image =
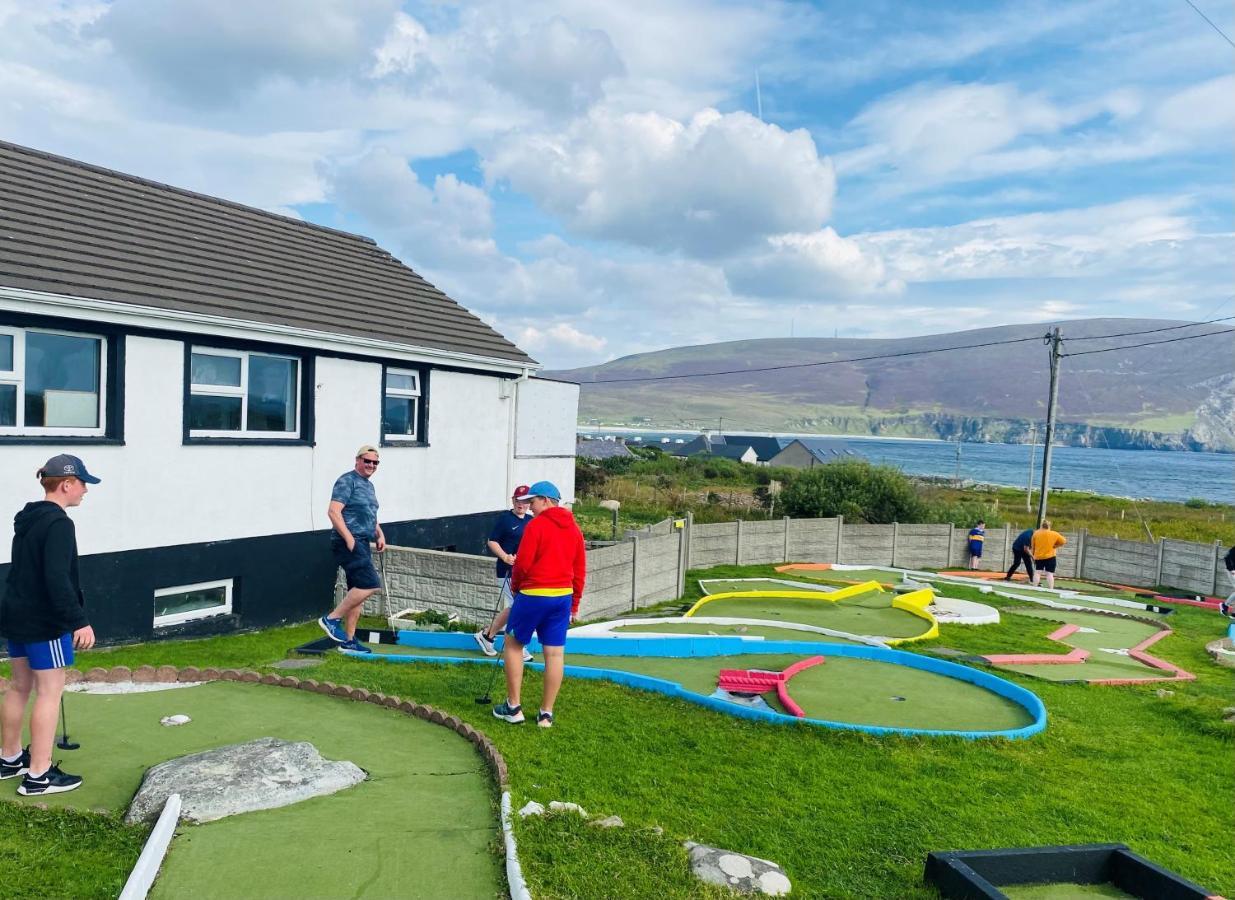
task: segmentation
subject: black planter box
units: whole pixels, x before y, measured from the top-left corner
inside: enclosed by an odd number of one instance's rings
[[[1216,895],[1134,853],[1122,844],[1080,845],[929,853],[926,861],[925,880],[937,887],[942,897],[951,900],[1009,900],[997,886],[1052,883],[1069,884],[1110,884],[1135,897],[1151,900],[1208,900]]]

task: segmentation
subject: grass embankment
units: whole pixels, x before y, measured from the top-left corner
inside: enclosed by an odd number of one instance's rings
[[[1210,611],[1184,607],[1168,618],[1176,633],[1155,645],[1155,653],[1197,674],[1196,682],[1157,685],[1117,687],[1056,684],[1014,674],[1005,676],[1039,694],[1051,715],[1047,731],[1027,741],[881,738],[810,728],[757,724],[603,682],[567,681],[554,730],[504,726],[473,702],[489,672],[464,666],[386,665],[332,657],[313,676],[397,694],[446,709],[489,733],[509,762],[515,807],[529,800],[575,800],[592,813],[621,815],[627,828],[598,830],[569,815],[519,820],[516,827],[525,872],[537,897],[721,897],[722,892],[693,883],[679,842],[692,839],[777,860],[795,884],[795,897],[933,897],[920,878],[928,850],[1118,841],[1222,895],[1235,893],[1226,836],[1235,833],[1235,775],[1230,766],[1234,729],[1222,721],[1222,709],[1231,703],[1235,673],[1211,663],[1202,646],[1222,634],[1226,622]],[[50,812],[0,802],[0,839],[6,896],[113,897],[144,836],[108,817]],[[83,655],[79,666],[160,664],[264,667],[319,631],[311,624],[240,636],[134,646]],[[1046,637],[1053,623],[1006,615],[1000,627],[943,626],[940,640],[929,643],[970,653],[1059,651]],[[691,573],[686,603],[698,598],[697,577],[778,577],[771,567],[731,567]],[[954,595],[1010,607],[1016,605],[958,587]],[[540,675],[529,671],[525,689],[530,703],[540,694]]]

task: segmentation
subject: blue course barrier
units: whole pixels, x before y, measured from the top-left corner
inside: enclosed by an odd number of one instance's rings
[[[792,716],[774,710],[752,708],[685,689],[681,684],[650,676],[613,669],[565,665],[565,673],[571,677],[609,680],[622,685],[660,693],[735,716],[784,725],[810,725],[875,734],[1025,739],[1045,729],[1048,717],[1042,701],[1027,689],[988,672],[944,660],[884,647],[860,645],[835,645],[818,642],[752,640],[738,636],[613,638],[604,637],[567,639],[571,655],[676,658],[696,658],[756,654],[794,654],[857,658],[905,666],[961,680],[998,694],[1024,708],[1034,721],[1023,727],[999,731],[904,728],[867,725]],[[430,649],[474,651],[474,637],[462,633],[401,631],[397,644]],[[395,663],[500,664],[500,658],[358,653],[342,651],[355,659]],[[528,646],[534,653],[540,649],[535,640]],[[533,669],[543,669],[543,663],[527,663]]]

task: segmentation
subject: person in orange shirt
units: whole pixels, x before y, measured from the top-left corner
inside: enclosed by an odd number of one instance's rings
[[[1047,586],[1050,590],[1054,588],[1054,576],[1056,569],[1056,556],[1058,548],[1066,544],[1066,538],[1058,532],[1053,530],[1051,520],[1044,519],[1040,528],[1034,531],[1031,540],[1031,550],[1034,561],[1034,572],[1033,583],[1036,587],[1045,571]]]

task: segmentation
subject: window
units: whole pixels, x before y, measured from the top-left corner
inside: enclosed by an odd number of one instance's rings
[[[391,442],[413,442],[420,439],[419,426],[421,394],[421,374],[417,371],[392,368],[386,368],[385,373],[385,388],[383,401],[382,431],[384,440]]]
[[[246,351],[193,347],[190,354],[190,387],[187,414],[187,428],[191,437],[297,438],[300,434],[299,382],[301,361],[295,357]]]
[[[0,434],[43,435],[103,436],[105,432],[105,406],[107,367],[107,339],[101,336],[42,329],[3,327],[0,331]]]
[[[156,628],[174,625],[198,619],[230,614],[232,610],[233,579],[157,589],[154,593],[154,624]]]

